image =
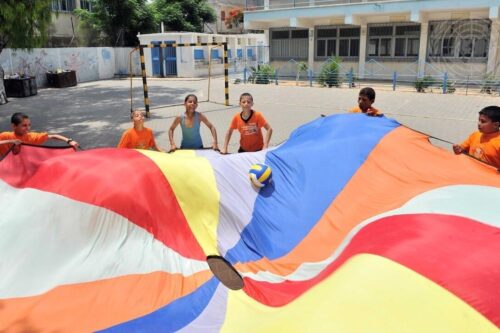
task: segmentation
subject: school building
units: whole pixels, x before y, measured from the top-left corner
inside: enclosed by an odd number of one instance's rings
[[[224,73],[223,56],[223,46],[207,46],[199,45],[195,46],[144,48],[144,58],[147,75],[157,77],[202,77],[210,75],[220,75]],[[141,34],[137,36],[141,45],[158,45],[162,43],[170,43],[187,44],[196,43],[200,44],[207,43],[227,43],[228,53],[229,73],[241,72],[245,67],[255,66],[260,63],[265,63],[269,61],[267,50],[264,46],[265,34],[247,34],[229,35],[186,32],[164,32],[151,34]]]
[[[284,67],[289,61],[305,61],[314,72],[319,71],[322,65],[334,57],[340,57],[342,69],[352,69],[358,78],[390,78],[394,72],[411,77],[421,77],[425,75],[439,75],[446,73],[452,78],[460,79],[468,76],[483,77],[489,73],[500,77],[499,33],[500,29],[499,12],[500,0],[247,0],[244,22],[246,29],[264,29],[269,48],[270,62],[276,68]]]

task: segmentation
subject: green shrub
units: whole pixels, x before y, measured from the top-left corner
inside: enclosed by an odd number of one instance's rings
[[[414,83],[415,88],[417,92],[425,92],[425,90],[435,84],[437,82],[430,76],[423,76],[425,77],[421,79],[417,79]]]
[[[262,64],[264,65],[259,65],[256,67],[252,67],[250,68],[251,72],[249,79],[250,82],[258,84],[269,84],[275,73],[275,70],[271,65],[267,64]]]
[[[340,69],[341,58],[335,57],[327,62],[322,66],[318,81],[319,84],[330,87],[334,86],[335,87],[339,87],[342,83],[339,75]]]
[[[497,83],[495,80],[494,75],[490,73],[485,76],[483,81],[481,85],[481,91],[479,92],[483,93],[492,94],[495,90],[496,85],[497,87]]]

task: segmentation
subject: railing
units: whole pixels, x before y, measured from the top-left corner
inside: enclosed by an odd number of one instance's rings
[[[404,2],[415,1],[413,0],[269,0],[268,5],[266,0],[246,0],[245,7],[246,11],[252,11],[274,9],[284,9],[291,8],[310,7],[332,5],[340,5],[361,4],[395,2]]]
[[[243,71],[234,72],[231,77],[234,83],[244,83],[322,87],[345,88],[354,88],[358,89],[365,86],[370,86],[379,90],[407,91],[446,94],[475,95],[479,94],[500,96],[500,76],[470,75],[458,75],[445,72],[433,74],[428,74],[420,78],[412,68],[404,68],[399,71],[388,72],[384,70],[366,72],[363,79],[359,79],[359,74],[355,72],[353,68],[349,68],[340,62],[336,64],[334,58],[325,61],[322,67],[324,68],[326,64],[334,64],[327,70],[319,70],[313,71],[307,68],[303,62],[291,60],[277,68],[267,65],[252,65],[238,68]]]

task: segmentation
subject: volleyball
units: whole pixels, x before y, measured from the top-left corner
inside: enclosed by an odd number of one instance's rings
[[[256,164],[252,165],[249,171],[249,178],[251,183],[256,187],[261,188],[269,184],[272,180],[272,171],[270,167],[264,164]]]

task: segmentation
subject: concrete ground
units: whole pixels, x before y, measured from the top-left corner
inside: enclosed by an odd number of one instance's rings
[[[60,89],[51,88],[38,90],[38,95],[26,98],[11,98],[8,104],[0,105],[0,131],[10,130],[10,115],[15,112],[25,112],[32,118],[32,130],[59,133],[79,141],[83,148],[116,146],[123,131],[130,126],[130,80],[123,79],[82,83],[75,87]],[[230,84],[230,107],[224,106],[224,78],[211,79],[210,100],[221,103],[206,102],[199,104],[198,111],[203,112],[217,128],[219,141],[221,146],[232,115],[240,110],[237,106],[239,94],[249,91],[254,97],[254,108],[263,113],[274,130],[271,145],[284,141],[295,128],[324,114],[344,113],[356,104],[358,89],[317,88],[274,85]],[[376,107],[405,125],[449,142],[459,142],[476,129],[477,112],[487,105],[499,105],[499,97],[426,94],[410,92],[395,92],[382,90],[377,92]],[[148,83],[151,108],[151,118],[146,120],[147,126],[154,130],[159,146],[169,150],[168,129],[175,116],[183,112],[183,105],[161,107],[162,105],[181,104],[186,94],[191,93],[197,94],[200,102],[208,98],[208,79],[149,79]],[[143,107],[141,79],[133,79],[133,107]],[[238,134],[234,133],[229,150],[234,153],[238,146]],[[208,130],[202,125],[202,135],[206,147],[211,142]],[[449,149],[450,145],[444,141],[432,140],[434,144]],[[180,145],[180,128],[175,135],[177,144]]]

